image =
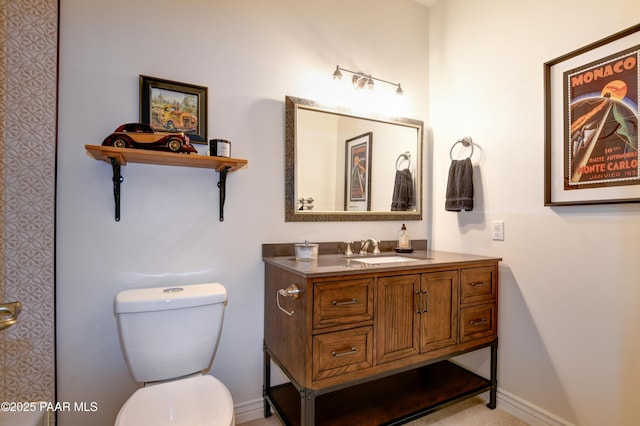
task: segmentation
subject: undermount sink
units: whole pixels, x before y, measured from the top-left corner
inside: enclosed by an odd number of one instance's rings
[[[370,257],[362,258],[352,258],[352,260],[359,262],[370,264],[379,264],[394,263],[416,261],[421,259],[419,259],[395,255],[393,256]]]

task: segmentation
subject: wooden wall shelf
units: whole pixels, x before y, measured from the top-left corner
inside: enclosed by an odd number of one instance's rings
[[[104,161],[112,165],[113,169],[114,198],[115,204],[115,220],[120,221],[120,185],[123,180],[120,171],[120,167],[129,163],[137,163],[214,169],[221,174],[218,184],[220,192],[220,221],[224,221],[224,206],[226,187],[226,174],[240,169],[248,164],[248,160],[233,158],[208,156],[192,154],[177,153],[149,150],[92,145],[86,144],[85,149],[94,159]]]
[[[119,164],[124,165],[128,162],[133,163],[153,164],[177,166],[204,168],[211,168],[220,171],[227,167],[231,167],[229,171],[235,171],[247,165],[248,160],[223,157],[216,157],[192,154],[185,154],[148,150],[125,148],[119,148],[107,146],[85,145],[86,150],[97,160],[102,160],[111,164],[110,158],[116,158]]]

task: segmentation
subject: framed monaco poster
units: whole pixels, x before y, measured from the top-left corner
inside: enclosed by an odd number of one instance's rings
[[[640,172],[638,142],[640,58],[640,24],[555,59],[544,64],[545,96],[545,206],[640,202]]]

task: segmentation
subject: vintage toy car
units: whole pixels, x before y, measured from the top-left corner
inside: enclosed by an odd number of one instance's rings
[[[196,149],[190,144],[189,137],[183,133],[177,132],[166,132],[154,130],[149,124],[141,123],[128,123],[120,126],[110,135],[103,141],[102,146],[112,146],[120,148],[137,148],[153,150],[166,150],[177,153],[197,153]]]

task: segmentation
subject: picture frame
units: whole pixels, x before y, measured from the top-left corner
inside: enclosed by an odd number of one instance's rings
[[[545,146],[544,161],[545,186],[544,191],[544,206],[550,206],[631,203],[640,202],[640,157],[638,147],[639,96],[640,60],[640,28],[639,24],[544,63]]]
[[[200,144],[207,144],[207,119],[208,91],[207,87],[184,83],[149,76],[139,75],[140,89],[140,122],[149,124],[155,129],[161,131],[180,131],[188,135],[191,143]]]
[[[373,135],[371,131],[358,136],[345,140],[345,194],[344,211],[371,211],[371,169],[372,147]]]

